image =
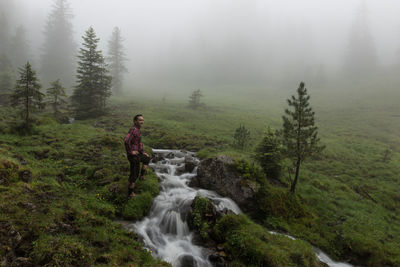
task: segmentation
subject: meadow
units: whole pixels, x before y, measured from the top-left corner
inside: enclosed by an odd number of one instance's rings
[[[151,172],[150,179],[138,184],[139,197],[128,201],[125,196],[128,166],[122,141],[132,123],[133,114],[144,114],[143,141],[148,152],[155,148],[195,150],[200,158],[224,154],[258,167],[253,158],[254,150],[268,126],[277,129],[281,127],[285,101],[294,91],[277,91],[273,94],[260,91],[251,95],[241,90],[233,92],[205,90],[203,100],[205,106],[195,110],[187,108],[187,94],[170,95],[163,102],[162,97],[141,93],[128,97],[111,99],[109,114],[99,118],[60,125],[49,113],[38,115],[36,130],[32,135],[20,136],[12,132],[10,121],[14,120],[15,112],[10,108],[1,108],[0,131],[1,210],[0,224],[17,229],[24,242],[9,244],[3,240],[2,259],[12,251],[16,255],[28,255],[34,264],[59,264],[72,265],[83,262],[101,266],[115,266],[128,262],[137,265],[161,266],[165,264],[152,258],[141,246],[138,237],[123,230],[112,221],[121,217],[133,220],[141,219],[150,208],[152,199],[158,192],[157,178]],[[384,98],[380,92],[368,91],[360,98],[358,94],[348,92],[346,96],[325,92],[310,92],[312,105],[315,111],[321,142],[327,146],[323,153],[302,165],[296,196],[297,206],[304,211],[302,216],[290,216],[285,208],[290,197],[284,186],[269,185],[265,204],[267,216],[252,219],[267,229],[288,233],[322,249],[334,258],[369,266],[398,266],[400,262],[400,197],[399,193],[400,143],[400,108],[397,103],[398,93]],[[242,151],[232,147],[234,130],[243,124],[251,133],[249,145]],[[284,171],[281,180],[283,185],[290,183],[288,173]]]

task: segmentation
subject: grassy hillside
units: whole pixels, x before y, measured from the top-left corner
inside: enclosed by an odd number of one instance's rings
[[[400,196],[398,192],[399,185],[400,149],[400,110],[394,98],[383,99],[378,93],[369,93],[369,98],[358,99],[355,94],[342,98],[326,93],[318,93],[315,100],[310,100],[315,110],[322,141],[327,147],[321,156],[305,163],[300,171],[300,180],[297,193],[309,215],[300,219],[291,218],[279,213],[272,216],[266,216],[262,221],[266,227],[287,232],[309,241],[339,259],[348,260],[370,266],[390,265],[395,266],[400,263],[400,250],[398,246],[400,235]],[[157,101],[146,99],[143,106],[132,106],[127,111],[127,120],[136,112],[144,113],[146,121],[145,140],[150,146],[169,148],[183,148],[199,150],[198,156],[204,157],[220,154],[227,154],[252,162],[253,147],[260,139],[267,126],[271,126],[276,129],[280,127],[285,101],[281,99],[283,103],[267,98],[254,98],[253,100],[241,101],[240,95],[235,102],[233,95],[228,99],[223,97],[204,100],[208,107],[198,110],[189,110],[184,102],[167,104]],[[231,147],[234,130],[242,123],[251,131],[251,146],[245,151],[237,151]],[[384,160],[385,149],[390,151],[388,159]],[[283,181],[289,183],[288,174],[284,173]],[[122,101],[119,106],[124,106]]]
[[[211,92],[203,98],[207,108],[196,110],[187,109],[185,101],[160,100],[143,97],[139,98],[112,99],[110,114],[101,118],[66,124],[58,124],[48,115],[40,116],[34,135],[20,136],[10,133],[9,121],[13,119],[13,110],[1,107],[0,129],[0,202],[1,207],[0,222],[2,231],[0,257],[3,262],[8,258],[26,260],[38,265],[52,265],[75,266],[78,261],[87,265],[114,266],[131,263],[135,266],[160,266],[165,264],[154,259],[141,246],[135,234],[125,232],[112,221],[121,216],[134,220],[145,215],[158,191],[158,183],[153,173],[148,180],[138,184],[139,197],[128,201],[126,194],[128,163],[125,157],[122,139],[131,125],[133,115],[141,112],[144,116],[143,140],[148,151],[152,148],[178,148],[198,151],[200,157],[227,154],[251,163],[253,150],[267,126],[280,127],[286,97],[269,98],[262,94],[243,100],[241,95],[226,97]],[[400,266],[400,197],[399,193],[400,141],[400,109],[394,101],[380,101],[376,98],[353,102],[351,97],[345,101],[335,97],[319,94],[310,100],[315,110],[322,141],[327,147],[321,156],[303,165],[297,190],[302,216],[291,216],[285,208],[289,202],[285,188],[270,185],[266,191],[265,214],[255,219],[269,229],[283,231],[310,242],[337,258],[354,261],[369,266]],[[232,148],[233,132],[241,123],[251,130],[251,145],[243,152]],[[384,161],[384,152],[389,149],[389,158]],[[285,172],[281,182],[289,183]]]
[[[19,136],[9,133],[8,125],[13,113],[10,109],[1,108],[3,132],[0,137],[0,266],[7,266],[73,266],[120,266],[132,264],[132,266],[170,266],[153,258],[142,246],[137,235],[125,231],[114,220],[121,217],[141,219],[150,209],[153,197],[158,194],[158,179],[151,171],[147,180],[138,183],[138,198],[127,200],[127,187],[128,165],[123,150],[122,136],[106,133],[103,129],[95,127],[95,121],[77,122],[71,125],[59,124],[50,116],[39,117],[38,125],[32,135]]]

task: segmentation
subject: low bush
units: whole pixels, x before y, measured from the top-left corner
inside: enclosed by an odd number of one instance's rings
[[[223,216],[217,223],[214,228],[216,235],[219,239],[219,241],[224,243],[225,250],[231,259],[230,260],[242,262],[246,266],[321,266],[314,253],[312,247],[303,241],[297,240],[293,240],[285,236],[270,233],[264,228],[252,222],[244,215],[232,215]]]

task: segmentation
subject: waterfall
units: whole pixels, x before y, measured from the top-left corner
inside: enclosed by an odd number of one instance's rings
[[[183,152],[179,150],[175,150],[153,149],[153,152],[158,160],[149,164],[154,169],[160,181],[160,194],[154,199],[152,207],[148,216],[141,221],[123,225],[129,230],[137,232],[143,239],[143,241],[153,256],[160,258],[170,263],[176,267],[187,267],[191,266],[202,267],[210,267],[214,265],[208,260],[210,251],[193,243],[194,233],[189,230],[187,220],[193,199],[198,195],[209,198],[215,206],[217,210],[222,211],[227,209],[237,214],[242,212],[235,202],[228,198],[222,197],[212,191],[192,188],[188,186],[190,179],[196,175],[199,161],[192,152]],[[316,248],[316,254],[319,260],[332,267],[351,267],[346,263],[334,262],[324,253]],[[192,172],[186,172],[185,163],[187,159],[194,161],[196,166]],[[272,234],[280,234],[275,232],[269,232]],[[290,238],[294,239],[293,237],[286,235]]]
[[[130,228],[135,231],[142,237],[145,244],[152,252],[153,256],[160,258],[170,263],[174,266],[191,266],[208,267],[212,266],[208,259],[208,255],[209,251],[193,243],[194,234],[190,231],[187,223],[187,219],[191,204],[193,199],[198,195],[209,198],[218,210],[229,209],[236,213],[241,213],[240,209],[231,199],[222,197],[212,191],[192,188],[187,185],[192,177],[196,176],[197,167],[190,173],[185,172],[185,157],[195,161],[197,166],[198,161],[191,152],[184,153],[178,150],[166,150],[154,149],[152,153],[162,160],[149,164],[155,171],[160,180],[160,194],[155,198],[149,215],[141,221],[131,225]]]

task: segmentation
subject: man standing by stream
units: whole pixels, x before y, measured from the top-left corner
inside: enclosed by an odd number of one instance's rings
[[[135,195],[134,190],[136,181],[140,174],[140,179],[145,179],[144,175],[145,175],[150,159],[149,155],[143,150],[143,145],[141,141],[141,134],[140,130],[144,122],[143,115],[139,114],[134,117],[133,121],[134,125],[130,129],[127,136],[125,137],[124,141],[128,159],[130,163],[130,171],[129,182],[128,197],[134,197]],[[142,163],[142,168],[140,172],[140,163]]]

